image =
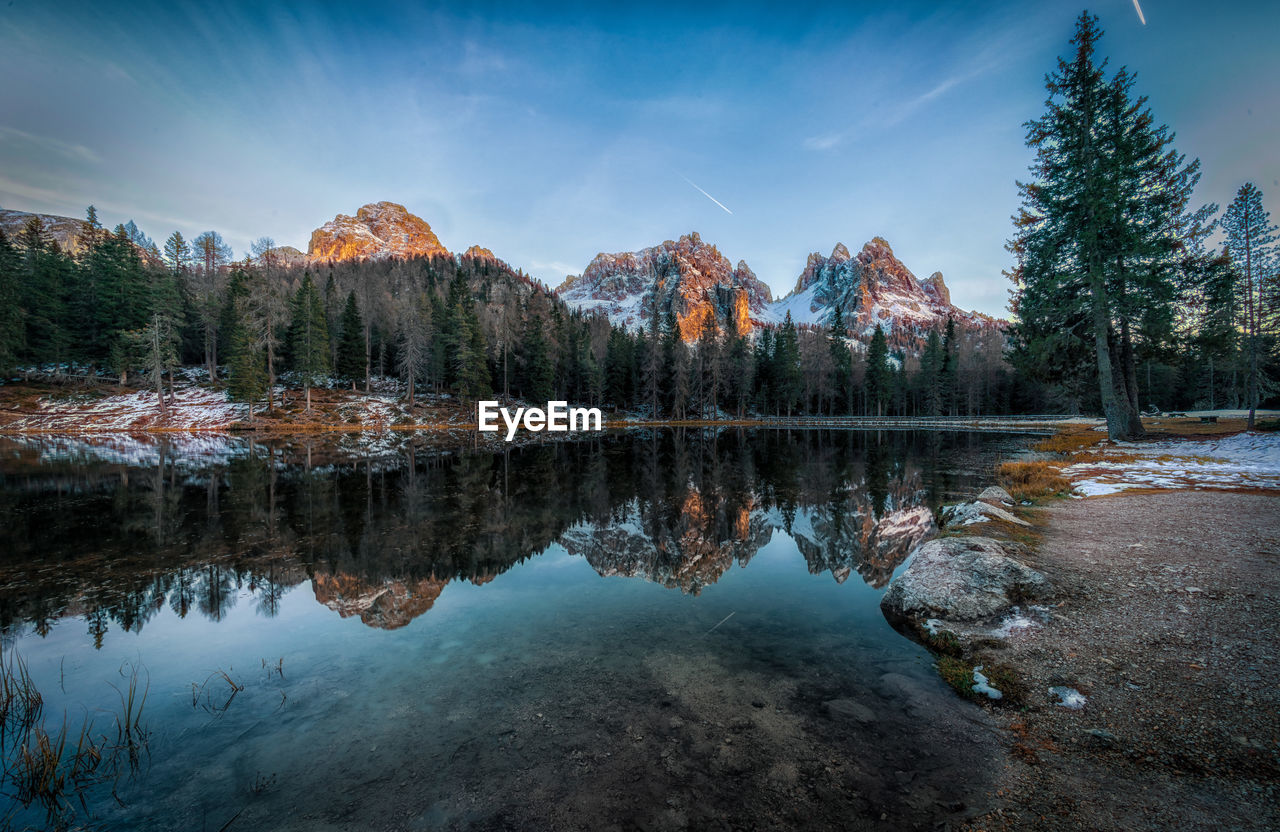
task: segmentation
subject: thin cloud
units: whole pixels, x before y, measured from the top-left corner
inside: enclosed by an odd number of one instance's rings
[[[38,135],[11,127],[0,126],[0,143],[10,144],[14,143],[25,144],[52,151],[63,156],[91,163],[97,163],[102,160],[94,151],[82,145],[50,137]]]
[[[689,184],[721,208],[727,213],[731,215],[734,213],[722,203],[686,177],[681,177]]]
[[[1146,23],[1145,16],[1141,7],[1138,0],[1133,0],[1133,4],[1138,15],[1141,24],[1145,27]]]

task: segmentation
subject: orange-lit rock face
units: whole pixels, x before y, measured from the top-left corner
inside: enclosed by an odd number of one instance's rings
[[[387,580],[374,584],[366,583],[356,576],[344,573],[316,574],[312,581],[317,601],[335,611],[343,618],[357,615],[365,625],[382,629],[396,629],[404,626],[430,609],[447,584],[449,580],[423,579],[411,581]]]
[[[407,211],[403,206],[389,202],[377,202],[360,207],[355,216],[340,215],[314,231],[309,244],[307,256],[312,261],[371,259],[440,254],[449,254],[425,221]]]
[[[772,299],[769,290],[742,260],[735,268],[725,256],[695,233],[635,252],[597,255],[580,277],[570,276],[556,291],[567,302],[581,309],[603,311],[615,323],[636,329],[647,326],[655,306],[660,317],[674,312],[682,338],[691,343],[701,336],[708,320],[713,320],[720,333],[735,324],[744,335],[765,318]]]

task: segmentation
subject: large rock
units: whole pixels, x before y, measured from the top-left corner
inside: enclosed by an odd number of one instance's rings
[[[1014,501],[1013,497],[1004,489],[998,486],[988,486],[978,495],[977,500],[995,505],[1012,505]]]
[[[946,526],[965,526],[995,520],[999,520],[1017,525],[1026,526],[1031,525],[1004,509],[988,502],[976,501],[942,507],[939,514]]]
[[[1046,596],[1052,590],[1048,580],[1040,573],[1013,559],[1002,544],[992,539],[980,537],[950,537],[931,540],[920,547],[906,570],[891,582],[880,606],[890,617],[920,619],[933,617],[959,621],[973,621],[993,617],[1016,603]]]

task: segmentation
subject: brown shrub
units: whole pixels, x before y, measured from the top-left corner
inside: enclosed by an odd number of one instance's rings
[[[1016,500],[1033,500],[1044,497],[1070,492],[1072,488],[1071,482],[1061,474],[1059,469],[1047,461],[1006,462],[999,467],[998,472],[1001,483]]]

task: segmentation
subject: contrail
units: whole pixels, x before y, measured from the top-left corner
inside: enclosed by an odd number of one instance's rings
[[[731,618],[735,613],[736,615],[736,610],[735,610],[726,616],[715,625],[703,634],[705,635],[703,636],[708,635],[716,629],[721,625]],[[697,187],[696,185],[693,187]]]
[[[704,190],[698,186],[686,177],[681,177],[689,184],[721,208],[731,215],[734,213],[720,202]]]
[[[1141,7],[1138,0],[1133,0],[1133,4],[1138,15],[1142,25],[1146,25],[1145,17]]]

